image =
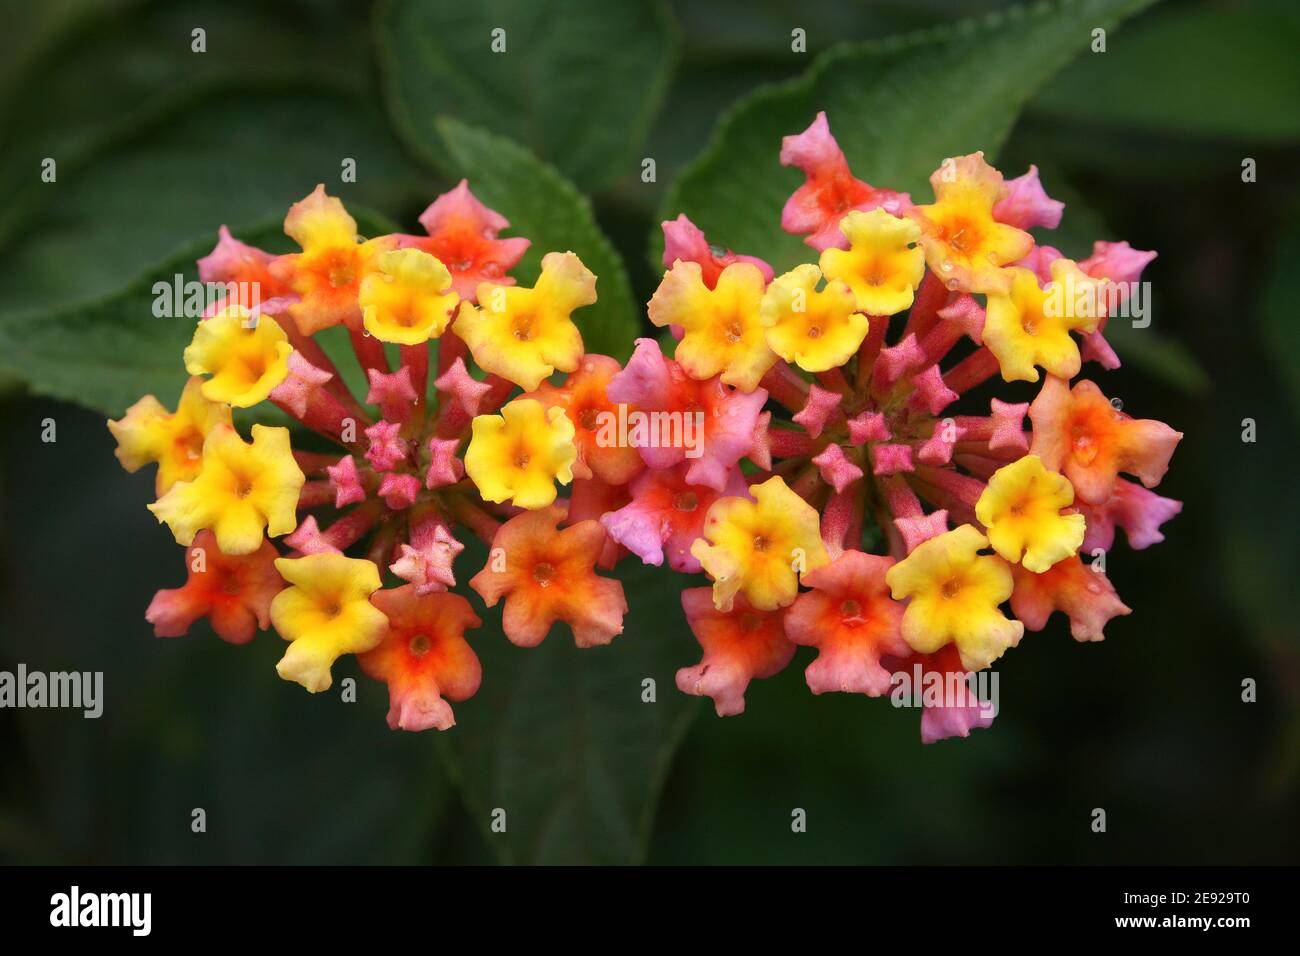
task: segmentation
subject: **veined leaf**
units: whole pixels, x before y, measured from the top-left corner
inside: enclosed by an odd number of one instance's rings
[[[459,4],[390,0],[377,8],[376,33],[391,113],[406,141],[434,165],[443,165],[446,147],[437,124],[438,115],[451,115],[509,136],[587,188],[635,170],[636,154],[665,92],[676,48],[676,30],[661,0],[630,0],[609,4],[538,0],[527,3],[493,0]]]
[[[770,260],[779,272],[809,258],[808,247],[780,229],[781,206],[801,181],[800,172],[779,166],[781,137],[803,131],[823,109],[856,175],[874,185],[913,192],[921,201],[930,194],[926,178],[947,157],[982,149],[991,160],[1026,102],[1049,77],[1090,44],[1093,29],[1108,28],[1148,5],[1152,0],[1053,0],[1024,7],[1013,7],[970,20],[891,38],[841,46],[820,56],[805,74],[793,81],[761,89],[737,104],[721,123],[709,148],[685,171],[668,194],[661,219],[685,212],[714,242]],[[656,267],[662,250],[662,237],[655,235],[650,245]]]

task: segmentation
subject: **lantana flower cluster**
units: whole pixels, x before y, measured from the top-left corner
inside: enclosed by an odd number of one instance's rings
[[[685,215],[664,223],[664,276],[647,307],[660,338],[638,338],[627,362],[584,351],[581,309],[596,302],[596,278],[573,252],[548,251],[531,288],[509,276],[529,244],[460,184],[420,217],[426,234],[360,238],[351,216],[321,188],[291,208],[284,229],[302,251],[275,257],[222,233],[199,267],[203,281],[256,283],[260,302],[221,301],[200,321],[183,360],[190,377],[173,412],[148,395],[110,425],[127,470],[158,463],[155,514],[189,550],[187,584],[157,593],[146,614],[159,636],[180,636],[202,616],[224,640],[242,644],[270,626],[289,644],[277,671],[314,692],[330,687],[332,663],[346,653],[390,688],[389,726],[411,730],[452,726],[451,704],[473,696],[482,675],[466,633],[482,623],[452,570],[467,533],[489,544],[489,560],[467,583],[489,608],[503,601],[503,632],[513,644],[532,648],[563,622],[580,648],[611,642],[629,610],[621,583],[606,572],[624,559],[685,574],[681,605],[703,658],[676,673],[680,691],[712,698],[719,716],[742,713],[749,681],[782,671],[802,644],[818,651],[804,673],[810,691],[888,695],[899,671],[962,682],[1061,611],[1078,641],[1099,641],[1110,618],[1128,613],[1099,561],[1122,527],[1132,548],[1149,547],[1182,504],[1154,493],[1181,434],[1160,422],[1129,417],[1081,372],[1085,361],[1110,370],[1120,363],[1104,337],[1108,311],[1156,254],[1100,240],[1087,260],[1073,261],[1029,233],[1058,226],[1064,205],[1047,197],[1035,169],[1008,181],[978,153],[945,160],[931,178],[932,203],[856,179],[821,113],[805,132],[784,138],[779,162],[806,175],[783,209],[781,227],[805,238],[812,260],[778,276],[764,260],[715,247]],[[925,700],[921,737],[929,743],[991,722],[975,698]],[[290,429],[254,424],[246,441],[231,414],[268,401],[337,447],[330,453],[293,448]],[[355,397],[315,335],[343,325],[370,389]],[[964,394],[995,380],[1038,383],[1034,400],[957,408]]]

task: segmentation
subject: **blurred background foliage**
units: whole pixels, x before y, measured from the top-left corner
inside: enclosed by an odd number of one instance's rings
[[[991,0],[629,2],[346,0],[4,0],[0,49],[0,668],[104,670],[106,714],[97,722],[59,711],[0,711],[0,859],[15,862],[641,862],[666,863],[1295,862],[1300,841],[1300,669],[1296,481],[1300,417],[1300,198],[1300,7],[1286,0],[1050,0],[1021,7]],[[1164,419],[1187,433],[1161,492],[1187,501],[1162,547],[1112,553],[1109,572],[1134,614],[1111,623],[1104,645],[1075,646],[1059,616],[1000,663],[1002,711],[992,731],[922,748],[917,713],[860,698],[809,695],[801,678],[808,651],[780,676],[751,686],[745,715],[723,721],[673,689],[673,670],[699,657],[676,600],[682,578],[624,565],[632,615],[613,647],[579,653],[559,634],[534,652],[506,646],[493,610],[474,642],[486,665],[484,686],[447,735],[387,732],[385,688],[360,678],[358,703],[305,694],[273,676],[280,642],[268,635],[235,649],[198,626],[188,639],[155,641],[141,615],[154,589],[181,581],[180,551],[144,510],[153,481],[120,472],[102,421],[148,390],[170,403],[183,378],[178,355],[190,330],[152,317],[149,288],[210,249],[218,224],[277,251],[282,211],[322,180],[373,230],[413,229],[421,208],[460,176],[534,241],[525,277],[547,249],[575,249],[600,277],[601,302],[585,318],[588,345],[625,356],[657,279],[658,221],[686,210],[720,243],[787,265],[801,250],[773,217],[799,177],[776,164],[780,135],[802,129],[823,108],[860,177],[927,196],[924,178],[944,156],[983,147],[1009,176],[1038,163],[1049,193],[1068,202],[1063,228],[1047,240],[1080,257],[1100,238],[1156,250],[1152,327],[1113,331],[1126,365],[1101,381],[1135,415]],[[492,808],[508,809],[508,834],[488,831]],[[658,704],[640,703],[642,678],[658,680]],[[1095,26],[1109,29],[1105,54],[1088,51]],[[1090,832],[1092,808],[1108,810],[1108,833]],[[357,182],[339,183],[341,158],[357,160]],[[1240,702],[1245,677],[1259,682],[1259,703]],[[808,832],[791,833],[792,808],[808,811]],[[190,832],[194,807],[207,810],[208,833]],[[488,52],[494,28],[506,29],[507,53]],[[57,183],[40,181],[44,158],[57,159]],[[57,422],[57,443],[40,442],[43,419]],[[1257,422],[1258,441],[1241,442],[1244,418]],[[806,53],[791,50],[792,29],[806,31]],[[206,53],[191,51],[193,29],[205,30]],[[1256,161],[1257,182],[1242,182],[1244,159]]]

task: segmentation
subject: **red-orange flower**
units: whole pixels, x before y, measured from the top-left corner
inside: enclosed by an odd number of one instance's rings
[[[691,628],[703,650],[703,658],[698,665],[677,670],[676,681],[678,688],[685,693],[713,698],[718,716],[736,715],[744,711],[744,693],[751,680],[773,676],[787,665],[795,653],[795,645],[787,638],[782,623],[783,609],[767,612],[754,609],[742,594],[737,595],[729,611],[718,611],[714,605],[711,588],[694,588],[682,591],[682,605]]]
[[[182,588],[157,591],[144,615],[159,637],[175,637],[185,635],[196,620],[207,616],[213,629],[225,642],[243,644],[251,641],[258,629],[264,630],[270,626],[270,603],[286,585],[274,565],[278,552],[267,539],[251,554],[236,556],[225,555],[219,550],[212,530],[201,530],[187,552],[188,580]]]
[[[804,672],[809,688],[816,694],[839,691],[878,696],[888,692],[891,683],[890,672],[879,663],[882,655],[902,657],[912,652],[899,631],[905,607],[891,598],[884,574],[894,563],[891,558],[851,550],[844,552],[831,563],[806,574],[802,582],[814,590],[802,593],[788,611],[784,624],[790,640],[796,644],[819,648],[819,655]]]
[[[1118,410],[1092,381],[1081,380],[1071,389],[1064,380],[1049,375],[1028,413],[1034,426],[1030,452],[1040,457],[1047,468],[1063,473],[1070,481],[1078,497],[1089,504],[1101,504],[1111,497],[1119,472],[1135,474],[1148,489],[1157,485],[1165,474],[1174,449],[1183,435],[1160,421],[1134,419]]]
[[[449,701],[462,702],[476,693],[481,681],[481,665],[463,632],[482,623],[464,597],[446,591],[419,596],[415,584],[377,591],[370,600],[388,619],[388,631],[378,646],[357,656],[364,673],[388,684],[391,704],[387,719],[390,728],[419,731],[435,727],[443,731],[456,723]]]
[[[892,214],[901,215],[912,205],[908,194],[875,187],[854,177],[844,154],[831,133],[825,113],[819,112],[811,125],[803,133],[783,137],[780,158],[781,165],[797,167],[805,173],[806,181],[789,198],[783,207],[781,223],[783,229],[794,234],[808,234],[805,243],[819,250],[835,247],[846,248],[848,243],[837,227],[841,219],[850,212],[881,208]]]
[[[579,648],[608,643],[623,630],[623,618],[628,609],[621,582],[596,575],[594,569],[606,541],[606,531],[597,520],[582,521],[560,531],[558,526],[566,511],[559,505],[519,515],[502,525],[495,536],[487,565],[468,582],[491,608],[504,596],[503,627],[508,638],[517,645],[531,648],[541,643],[557,620],[569,624]]]
[[[1010,601],[1013,613],[1031,631],[1041,631],[1053,611],[1062,611],[1070,619],[1071,633],[1076,641],[1102,641],[1104,625],[1114,617],[1127,615],[1132,612],[1119,598],[1114,587],[1102,572],[1084,564],[1078,556],[1072,556],[1057,563],[1043,573],[1036,574],[1018,565],[1012,565],[1014,588]]]
[[[524,237],[498,238],[498,232],[509,227],[508,220],[479,201],[470,190],[467,181],[463,179],[454,189],[438,197],[419,217],[420,224],[426,229],[427,236],[402,235],[398,237],[401,246],[418,248],[433,255],[450,271],[453,279],[452,288],[463,300],[475,302],[478,285],[486,281],[506,286],[515,284],[515,279],[505,273],[516,265],[531,243]]]

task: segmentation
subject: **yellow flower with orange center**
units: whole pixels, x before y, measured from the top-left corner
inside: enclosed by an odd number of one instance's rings
[[[1034,273],[1024,268],[1007,269],[1012,278],[1007,292],[989,294],[982,340],[998,360],[1004,381],[1039,381],[1037,366],[1058,377],[1071,378],[1080,371],[1081,359],[1077,344],[1070,335],[1070,331],[1095,332],[1100,319],[1099,308],[1103,299],[1105,282],[1086,276],[1073,261],[1062,258],[1052,262],[1052,280],[1047,289],[1041,288]]]
[[[208,401],[202,394],[203,379],[194,377],[189,379],[182,392],[175,412],[171,413],[152,395],[144,396],[129,408],[121,419],[108,421],[108,427],[118,444],[115,454],[126,471],[132,474],[149,463],[157,463],[156,493],[161,496],[177,482],[192,480],[200,471],[204,439],[219,424],[231,425],[231,411],[228,404]]]
[[[885,578],[895,600],[910,599],[903,616],[901,630],[903,638],[916,652],[930,655],[951,642],[957,646],[964,669],[974,671],[986,667],[1019,641],[1024,632],[1022,623],[1008,619],[998,607],[1012,595],[1013,579],[1010,567],[1002,558],[977,553],[990,544],[987,538],[971,525],[964,525],[920,543],[909,556],[888,570]]]
[[[759,312],[768,347],[785,361],[794,363],[806,371],[821,372],[843,365],[859,348],[868,331],[868,318],[858,311],[854,295],[843,282],[831,281],[821,291],[816,290],[823,275],[817,265],[804,264],[774,280],[763,295]]]
[[[452,276],[444,264],[429,253],[413,248],[384,252],[377,260],[378,269],[363,278],[359,290],[359,304],[363,311],[363,328],[380,341],[405,345],[419,345],[442,335],[459,300],[459,296],[451,290]]]
[[[1031,235],[1019,229],[996,221],[992,214],[994,205],[1007,194],[1002,174],[986,163],[982,151],[946,161],[930,178],[936,200],[934,204],[915,206],[911,212],[922,229],[921,241],[928,265],[950,289],[975,293],[1006,292],[1011,277],[1001,268],[1028,255],[1034,243]]]
[[[250,554],[261,545],[264,530],[272,537],[292,532],[296,526],[296,507],[305,477],[293,457],[288,428],[252,425],[252,443],[245,443],[232,426],[223,423],[211,429],[204,443],[200,470],[194,480],[177,482],[156,502],[148,506],[161,523],[168,524],[179,544],[189,546],[200,529],[212,529],[221,552],[228,555]]]
[[[584,351],[583,339],[571,316],[576,309],[597,302],[596,277],[583,264],[576,254],[552,252],[543,257],[540,276],[533,288],[480,283],[477,292],[478,305],[462,302],[452,329],[467,344],[479,366],[531,391],[556,370],[571,372],[576,369]]]
[[[573,478],[572,467],[577,457],[574,426],[560,406],[548,408],[535,399],[521,398],[504,405],[499,415],[481,415],[473,418],[471,439],[464,458],[466,472],[485,500],[496,503],[509,500],[516,506],[530,510],[546,507],[556,499],[555,480],[567,485]]]
[[[739,496],[719,498],[709,507],[702,531],[703,538],[695,540],[690,552],[714,580],[713,594],[716,607],[724,612],[731,609],[736,594],[741,591],[755,609],[767,611],[793,603],[801,575],[827,564],[830,560],[821,537],[819,513],[787,486],[779,475],[749,488],[755,502]]]
[[[839,228],[849,242],[849,249],[828,248],[821,253],[820,261],[821,269],[828,279],[837,279],[847,284],[856,298],[857,308],[868,315],[885,316],[896,314],[912,306],[914,294],[924,275],[925,253],[918,244],[922,231],[914,220],[893,216],[881,208],[866,212],[851,212],[840,221]]]
[[[388,618],[370,602],[370,595],[382,587],[378,567],[370,560],[349,558],[339,552],[320,552],[296,559],[280,558],[275,561],[276,568],[290,586],[276,595],[269,609],[274,628],[290,645],[277,665],[277,673],[284,679],[296,682],[313,693],[328,689],[332,682],[330,670],[337,657],[369,651],[380,643],[388,629]]]
[[[300,297],[288,310],[300,333],[310,335],[341,323],[357,332],[361,325],[361,312],[358,302],[359,287],[366,275],[375,268],[377,256],[396,247],[398,238],[389,235],[362,242],[355,221],[338,198],[326,195],[323,185],[318,185],[311,195],[291,206],[284,223],[284,232],[299,244],[303,252],[279,257],[269,266],[272,276],[285,284]]]
[[[728,265],[719,275],[714,288],[710,289],[703,281],[701,267],[695,262],[677,260],[665,275],[648,305],[649,320],[657,327],[680,326],[685,332],[675,351],[675,359],[692,378],[704,381],[720,374],[722,382],[751,393],[765,374],[778,359],[769,346],[760,313],[765,284],[762,272],[750,262],[736,262]]]
[[[1022,562],[1025,568],[1036,573],[1045,572],[1059,561],[1077,553],[1085,535],[1085,518],[1080,514],[1061,514],[1061,510],[1074,504],[1074,490],[1068,478],[1047,469],[1037,455],[1027,455],[997,470],[976,503],[976,517],[987,528],[989,543],[995,551],[1009,562]]]
[[[251,407],[264,400],[288,376],[288,357],[293,350],[285,333],[274,319],[263,315],[253,316],[242,306],[230,305],[198,324],[191,342],[182,355],[186,369],[192,375],[211,375],[202,385],[202,395],[211,401],[222,402],[241,408]]]

